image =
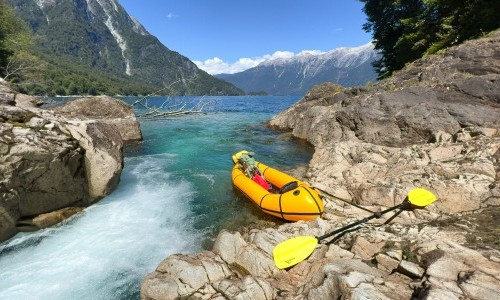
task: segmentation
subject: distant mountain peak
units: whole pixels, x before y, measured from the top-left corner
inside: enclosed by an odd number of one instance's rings
[[[313,51],[305,51],[300,54],[290,58],[278,58],[265,61],[253,68],[234,74],[221,74],[215,76],[229,82],[249,93],[263,91],[272,95],[303,95],[315,85],[329,81],[346,86],[363,85],[370,81],[376,81],[377,75],[371,63],[379,58],[379,54],[374,50],[374,46],[371,42],[358,47],[343,47],[320,53]]]
[[[374,44],[371,42],[364,45],[356,47],[341,47],[329,51],[316,54],[312,51],[305,51],[291,58],[277,58],[265,61],[258,65],[259,66],[280,65],[294,63],[305,63],[313,61],[321,61],[335,59],[336,63],[335,67],[344,68],[353,67],[353,64],[362,64],[371,59],[377,53],[374,53]]]
[[[133,26],[133,30],[137,33],[143,35],[143,36],[150,35],[150,34],[136,18],[130,15],[130,17],[134,24]]]

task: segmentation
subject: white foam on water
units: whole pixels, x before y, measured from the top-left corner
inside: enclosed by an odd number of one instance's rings
[[[215,185],[215,176],[212,174],[200,173],[195,174],[193,175],[207,180],[211,187]]]
[[[68,220],[63,225],[29,234],[22,234],[0,246],[0,299],[120,299],[129,298],[131,292],[137,295],[143,278],[146,274],[153,271],[160,262],[170,254],[180,252],[186,253],[199,250],[201,233],[194,232],[190,224],[193,217],[189,209],[189,202],[194,194],[193,187],[187,182],[173,180],[168,172],[168,164],[174,157],[162,154],[128,159],[120,185],[114,193]]]

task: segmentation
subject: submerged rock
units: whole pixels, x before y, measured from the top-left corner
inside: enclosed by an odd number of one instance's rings
[[[33,218],[29,217],[22,218],[16,222],[16,226],[18,231],[34,231],[50,227],[55,225],[82,211],[83,211],[83,207],[67,207],[62,209],[38,215]]]

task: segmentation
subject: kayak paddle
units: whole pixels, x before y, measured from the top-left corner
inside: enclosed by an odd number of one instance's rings
[[[399,208],[402,210],[409,209],[413,206],[416,208],[422,208],[434,202],[436,199],[435,195],[428,191],[422,188],[418,188],[410,191],[405,199],[402,203],[369,216],[319,237],[311,236],[301,236],[289,239],[275,246],[273,254],[275,265],[280,269],[288,268],[308,258],[315,249],[317,244],[322,240],[332,236],[343,232],[360,224],[367,222],[372,219],[381,217],[382,215]]]

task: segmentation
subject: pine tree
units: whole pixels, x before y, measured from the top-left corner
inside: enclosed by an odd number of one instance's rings
[[[432,54],[441,50],[469,39],[478,37],[485,33],[500,27],[500,19],[497,15],[500,10],[500,1],[496,0],[383,0],[360,0],[364,5],[364,11],[367,16],[367,21],[362,28],[366,31],[372,32],[375,44],[375,48],[381,52],[382,58],[375,65],[379,78],[383,78],[402,68],[408,63],[428,54]]]

